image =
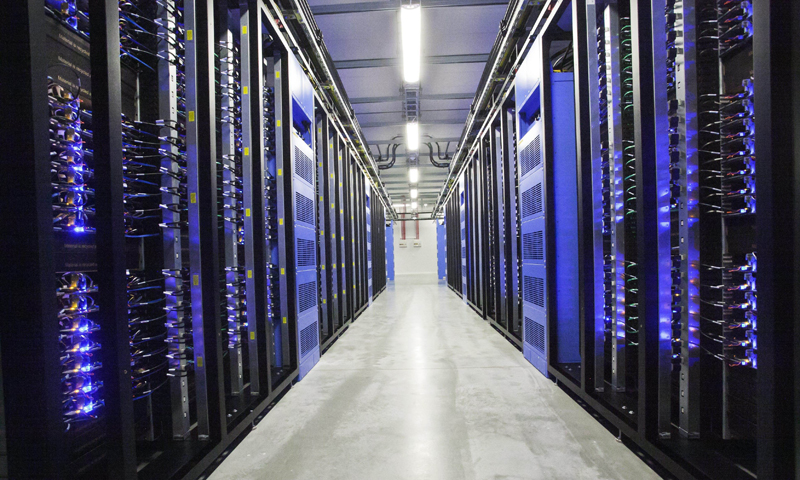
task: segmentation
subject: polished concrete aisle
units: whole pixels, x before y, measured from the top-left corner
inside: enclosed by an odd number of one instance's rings
[[[415,285],[400,283],[389,287],[326,354],[306,378],[294,386],[276,406],[213,473],[210,479],[545,479],[620,479],[643,480],[659,478],[649,467],[555,385],[526,362],[520,353],[442,284]]]

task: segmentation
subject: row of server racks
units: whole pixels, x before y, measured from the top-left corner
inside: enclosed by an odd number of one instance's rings
[[[754,0],[575,0],[544,2],[520,56],[513,81],[482,124],[464,167],[444,205],[448,286],[519,349],[536,368],[593,410],[623,438],[645,451],[672,476],[684,479],[796,479],[795,427],[796,345],[794,233],[793,183],[797,181],[791,124],[797,83],[787,72],[798,10],[789,3]]]
[[[292,384],[305,376],[331,344],[385,287],[385,206],[357,161],[356,151],[343,126],[310,81],[273,4],[256,1],[200,0],[29,0],[6,4],[2,30],[3,142],[10,156],[3,159],[2,264],[6,317],[0,328],[0,447],[0,478],[76,478],[143,479],[196,478],[261,418]]]

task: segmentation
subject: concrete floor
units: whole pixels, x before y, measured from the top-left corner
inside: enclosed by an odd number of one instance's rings
[[[525,361],[521,354],[443,285],[405,283],[399,277],[329,350],[309,375],[294,387],[211,475],[212,480],[271,479],[617,479],[647,480],[661,478],[562,391]]]

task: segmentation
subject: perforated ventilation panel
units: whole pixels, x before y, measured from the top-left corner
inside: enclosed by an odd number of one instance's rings
[[[318,344],[318,332],[317,323],[316,320],[301,330],[300,335],[300,356],[302,357],[315,348]]]
[[[306,282],[298,286],[298,304],[299,314],[317,305],[317,300],[316,281]]]
[[[545,348],[545,330],[543,325],[526,316],[524,319],[524,332],[525,342],[532,346],[544,354]]]
[[[544,260],[544,256],[543,231],[535,231],[533,232],[525,233],[523,236],[523,260]]]
[[[536,277],[525,275],[523,281],[523,299],[528,302],[543,308],[545,307],[544,292],[544,279]]]
[[[297,263],[298,267],[315,266],[316,262],[315,253],[315,242],[307,239],[297,238]]]
[[[532,142],[527,145],[520,153],[521,175],[523,176],[540,165],[542,161],[541,148],[541,139],[539,135],[537,135]]]
[[[296,220],[313,226],[314,225],[314,205],[312,200],[298,192],[295,192],[296,212]]]
[[[522,217],[525,218],[541,213],[543,210],[542,185],[541,183],[537,183],[532,187],[526,190],[522,194],[522,202],[521,209]]]
[[[314,162],[301,150],[296,145],[294,148],[294,173],[299,176],[309,183],[313,185],[313,178]]]

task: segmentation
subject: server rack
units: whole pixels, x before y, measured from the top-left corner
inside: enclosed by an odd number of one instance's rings
[[[678,478],[790,478],[796,471],[791,458],[797,447],[790,406],[798,404],[782,365],[796,365],[797,356],[774,334],[797,335],[778,308],[791,312],[796,292],[792,262],[775,262],[782,255],[793,255],[796,238],[787,226],[778,224],[777,194],[792,202],[796,175],[788,125],[773,115],[790,111],[788,91],[796,92],[797,80],[772,62],[787,59],[788,47],[773,35],[797,38],[788,16],[799,12],[779,2],[630,1],[548,1],[530,23],[532,34],[515,45],[521,54],[506,66],[513,74],[494,91],[488,112],[475,113],[484,123],[470,136],[452,188],[442,202],[446,220],[458,218],[468,230],[462,246],[458,227],[447,224],[447,282],[509,339],[516,303],[508,297],[521,294],[525,326],[536,316],[540,334],[525,330],[520,347],[538,368],[593,409]],[[476,267],[482,261],[489,263],[483,309],[475,304],[481,296]],[[473,185],[481,168],[490,180],[482,200]],[[519,231],[522,275],[516,275],[513,248]],[[488,232],[488,248],[472,249],[478,231]],[[541,136],[541,167],[530,151]],[[531,192],[541,184],[541,213]],[[484,207],[489,215],[479,220],[469,212]],[[775,178],[778,168],[789,178]],[[542,231],[542,244],[532,234]]]
[[[293,194],[316,187],[292,161],[290,146],[293,120],[314,118],[314,110],[339,129],[342,124],[308,79],[291,52],[291,34],[277,25],[274,3],[213,1],[53,2],[39,0],[13,3],[3,29],[4,63],[2,67],[3,97],[15,119],[3,115],[3,141],[20,159],[16,167],[3,161],[3,175],[15,184],[2,194],[5,204],[25,202],[19,209],[3,209],[3,219],[15,227],[3,229],[3,270],[20,273],[3,287],[13,296],[8,310],[30,328],[2,325],[3,445],[7,445],[0,473],[11,478],[196,478],[282,396],[298,377],[304,343],[302,297],[293,292],[299,275],[316,278],[317,221],[313,198],[310,223]],[[304,144],[313,149],[313,126],[299,121]],[[378,213],[382,197],[375,193],[371,208]],[[311,314],[316,334],[316,289]],[[344,149],[353,144],[350,136],[339,139]],[[299,240],[312,240],[310,255]],[[42,373],[34,377],[21,374],[32,369]]]

